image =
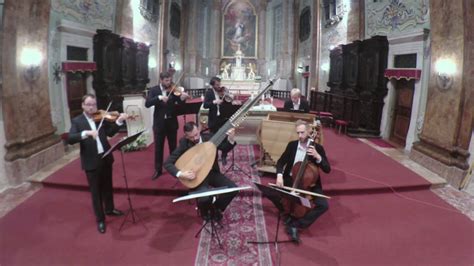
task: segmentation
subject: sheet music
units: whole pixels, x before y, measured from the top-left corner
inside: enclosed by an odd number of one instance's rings
[[[301,205],[302,205],[308,208],[311,208],[311,202],[306,198],[300,196],[294,193],[289,192],[285,190],[276,187],[272,187],[275,189],[286,194],[296,197],[300,200]]]

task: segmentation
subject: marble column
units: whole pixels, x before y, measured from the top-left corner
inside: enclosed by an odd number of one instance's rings
[[[182,14],[186,14],[185,19],[187,26],[186,36],[185,55],[185,62],[184,71],[187,77],[195,77],[198,73],[198,56],[197,52],[198,40],[197,34],[201,32],[198,28],[197,15],[199,5],[198,1],[189,1],[186,5],[186,11]],[[183,4],[183,10],[185,9]]]
[[[161,61],[160,67],[158,70],[158,74],[168,69],[168,64],[167,57],[170,52],[170,47],[171,41],[168,39],[172,37],[169,33],[170,29],[169,25],[170,11],[171,0],[162,0],[162,3],[159,8],[163,8],[161,14],[163,15],[160,19],[161,24],[160,29],[159,37],[161,41],[162,50],[157,52],[160,56],[160,63]]]
[[[131,0],[117,0],[117,6],[116,19],[115,32],[120,35],[123,36],[133,39],[134,35],[133,26],[133,13],[131,5]]]
[[[364,39],[364,37],[360,35],[361,33],[360,29],[365,27],[362,26],[365,24],[360,24],[361,22],[361,18],[360,20],[361,13],[360,9],[364,10],[362,9],[364,8],[360,6],[360,0],[351,0],[349,4],[350,5],[349,9],[349,13],[347,16],[348,21],[347,22],[347,43],[349,43],[353,41],[358,40]]]
[[[261,1],[257,10],[258,14],[258,38],[257,43],[258,41],[257,54],[257,66],[258,66],[256,74],[260,76],[265,76],[267,73],[267,68],[265,57],[266,52],[265,47],[267,34],[266,36],[266,17],[267,1]]]
[[[222,35],[222,31],[221,26],[223,9],[222,8],[220,0],[213,0],[210,12],[210,37],[209,44],[210,50],[209,54],[211,65],[210,73],[209,71],[210,76],[214,76],[220,74],[220,63]]]
[[[462,1],[454,1],[432,0],[430,4],[431,38],[431,69],[428,92],[428,97],[423,127],[420,136],[420,141],[414,144],[410,157],[448,180],[453,186],[458,186],[460,181],[466,174],[468,167],[467,159],[469,155],[468,151],[473,127],[473,106],[472,102],[473,86],[473,69],[472,64],[473,54],[472,50],[473,26],[469,19],[473,11],[472,2],[468,0]],[[448,59],[453,61],[456,67],[452,85],[447,89],[443,89],[438,85],[436,63],[441,59]]]
[[[49,163],[55,161],[64,154],[64,149],[59,137],[55,134],[56,128],[52,125],[51,111],[48,88],[48,68],[46,63],[48,56],[48,36],[51,2],[44,0],[6,0],[4,4],[3,67],[3,114],[6,144],[5,165],[8,180],[10,184],[17,184]],[[25,48],[35,49],[41,53],[43,58],[41,64],[33,70],[31,76],[27,76],[27,67],[21,64],[20,57]]]
[[[277,67],[277,71],[282,79],[286,79],[288,80],[292,79],[292,75],[294,67],[294,63],[292,57],[294,51],[294,47],[293,43],[295,38],[298,38],[294,34],[294,10],[293,6],[294,4],[294,0],[289,1],[283,1],[282,8],[283,13],[282,34],[281,49],[280,53]]]
[[[311,20],[311,40],[313,49],[311,51],[310,74],[308,87],[310,88],[314,87],[318,91],[319,83],[319,76],[320,54],[320,38],[321,34],[320,27],[320,4],[321,6],[320,0],[316,0],[312,2]]]

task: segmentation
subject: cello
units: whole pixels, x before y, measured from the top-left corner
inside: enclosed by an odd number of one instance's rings
[[[319,173],[319,167],[310,162],[308,157],[308,153],[306,153],[303,160],[294,164],[291,171],[292,184],[292,189],[301,193],[305,194],[304,197],[308,199],[312,203],[315,193],[310,192],[311,190],[316,184],[320,176]],[[299,204],[296,204],[292,201],[283,197],[281,201],[285,213],[294,217],[295,218],[300,218],[306,215],[311,209],[306,207]],[[312,144],[314,148],[314,143],[317,136],[317,131],[314,125],[310,125],[312,126],[312,132],[309,138],[309,142],[308,147],[312,146]]]

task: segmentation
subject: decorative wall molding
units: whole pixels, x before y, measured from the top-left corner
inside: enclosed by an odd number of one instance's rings
[[[415,80],[415,84],[410,122],[406,140],[405,150],[410,151],[414,142],[418,141],[424,119],[424,111],[426,107],[430,69],[429,66],[431,57],[426,55],[426,48],[429,44],[429,30],[425,29],[417,29],[411,33],[393,35],[388,38],[389,44],[388,64],[387,67],[391,69],[396,69],[394,66],[394,59],[396,55],[411,54],[416,54],[416,69],[421,71],[421,75],[419,79]],[[392,124],[395,101],[395,90],[396,80],[391,78],[387,84],[388,93],[384,100],[385,104],[382,114],[382,121],[380,129],[383,138],[388,139],[392,130]]]
[[[52,10],[63,16],[63,18],[88,25],[97,28],[113,29],[115,25],[116,0],[87,0],[89,1],[81,0],[52,0],[51,7],[52,5]]]
[[[377,35],[391,35],[395,33],[408,32],[420,28],[429,28],[429,5],[428,0],[415,1],[399,0],[393,0],[378,2],[374,2],[370,0],[365,0],[366,10],[366,37]]]

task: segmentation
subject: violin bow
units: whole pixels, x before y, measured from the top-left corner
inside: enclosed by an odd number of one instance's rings
[[[97,129],[98,133],[103,124],[104,118],[105,120],[105,116],[106,115],[102,116],[101,120]],[[111,100],[110,103],[109,103],[107,108],[105,112],[105,113],[109,113],[108,112],[111,106],[112,102]]]
[[[330,199],[331,197],[323,195],[323,194],[316,193],[308,191],[295,188],[284,186],[280,187],[282,188],[288,190],[297,192],[302,193],[308,195]],[[274,187],[279,187],[275,184],[271,183],[267,184]]]
[[[178,86],[178,84],[181,80],[184,75],[184,71],[183,71],[180,76],[174,84],[175,85],[171,90],[169,93],[170,96],[173,92]]]

